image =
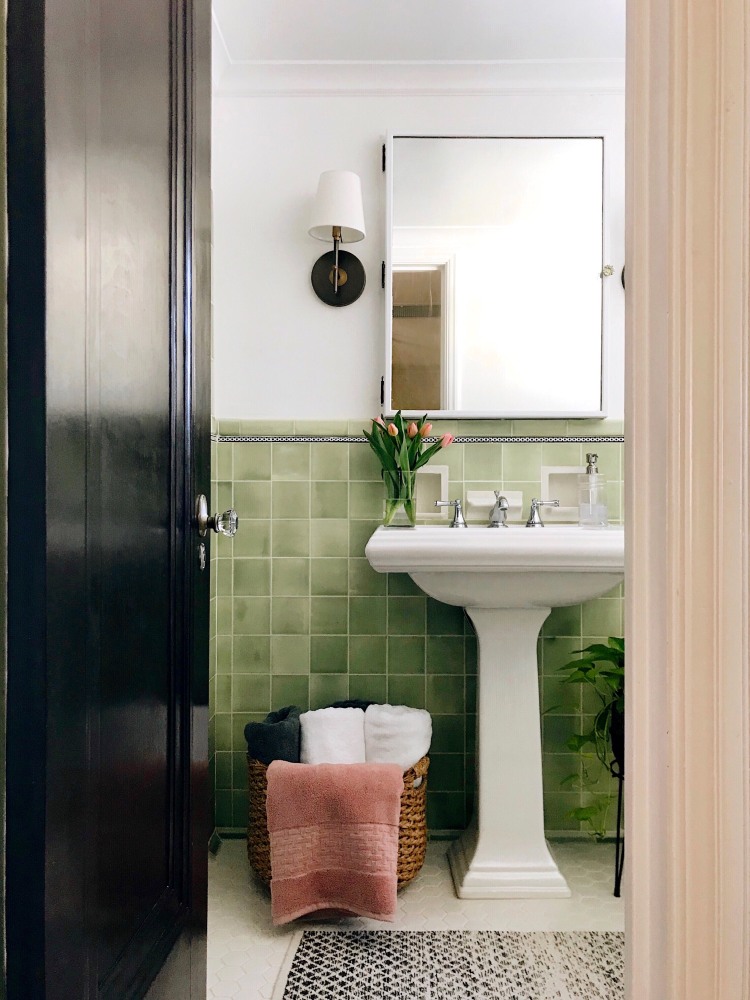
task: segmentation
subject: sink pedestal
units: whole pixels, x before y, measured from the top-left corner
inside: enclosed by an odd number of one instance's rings
[[[496,531],[478,527],[459,530],[419,525],[408,532],[379,527],[368,542],[365,555],[378,572],[409,573],[416,584],[435,600],[465,608],[476,628],[479,643],[477,764],[478,780],[475,816],[467,832],[451,847],[449,858],[457,895],[463,898],[565,897],[571,894],[550,854],[544,836],[540,707],[536,639],[552,607],[576,605],[606,593],[623,579],[624,541],[622,529],[585,530],[575,524],[531,530],[518,525]]]
[[[449,861],[457,896],[465,898],[568,897],[571,892],[551,856],[544,835],[541,734],[537,652],[538,634],[551,608],[517,608],[497,609],[466,607],[478,637],[477,791],[473,823],[450,848]]]

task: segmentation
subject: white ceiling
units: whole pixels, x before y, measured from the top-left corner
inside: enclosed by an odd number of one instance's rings
[[[282,62],[479,61],[589,59],[618,60],[625,57],[625,0],[347,0],[213,0],[214,17],[231,63]]]

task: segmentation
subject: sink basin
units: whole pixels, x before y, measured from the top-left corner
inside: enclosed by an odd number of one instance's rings
[[[377,528],[365,550],[373,569],[382,572],[406,572],[429,596],[446,603],[465,607],[477,631],[478,645],[477,791],[475,813],[468,829],[450,846],[449,857],[456,892],[461,898],[557,897],[571,894],[550,853],[544,837],[541,737],[536,649],[539,632],[552,607],[577,604],[608,592],[624,578],[624,536],[622,528],[586,529],[577,526],[557,525],[527,529],[521,525],[507,528],[424,526],[413,528]]]
[[[378,528],[367,545],[366,555],[374,569],[383,572],[407,572],[428,595],[443,602],[468,608],[535,608],[574,605],[601,595],[622,581],[624,559],[623,532],[621,528],[583,529],[576,525],[560,525],[530,528],[518,525],[494,529],[476,526],[453,529],[443,526],[420,526],[413,528]]]

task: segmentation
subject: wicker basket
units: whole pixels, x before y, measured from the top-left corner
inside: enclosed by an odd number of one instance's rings
[[[429,759],[426,755],[404,773],[404,788],[401,799],[397,869],[398,888],[411,882],[422,867],[425,857],[427,841],[426,818],[426,794]],[[271,883],[271,873],[270,840],[266,821],[266,798],[267,792],[266,765],[248,756],[249,804],[249,818],[247,840],[248,859],[257,876],[267,885]],[[421,777],[419,787],[414,788],[414,782]]]

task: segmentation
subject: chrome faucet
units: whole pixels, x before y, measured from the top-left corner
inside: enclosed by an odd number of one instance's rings
[[[498,491],[494,491],[495,499],[495,504],[489,514],[488,527],[492,528],[496,528],[500,526],[508,527],[507,520],[508,510],[509,506],[507,498]]]
[[[529,517],[526,523],[527,528],[539,526],[544,527],[539,510],[540,507],[546,505],[559,507],[559,500],[548,500],[546,501],[533,498],[531,502]]]
[[[462,503],[460,499],[449,501],[435,501],[435,506],[438,507],[450,506],[454,507],[454,514],[453,519],[449,527],[453,528],[460,527],[467,527],[462,510]]]

